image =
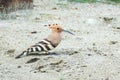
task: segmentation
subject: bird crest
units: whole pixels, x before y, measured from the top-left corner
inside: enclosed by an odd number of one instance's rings
[[[49,28],[52,29],[53,32],[60,32],[58,33],[62,32],[63,29],[62,28],[59,24],[49,24]]]

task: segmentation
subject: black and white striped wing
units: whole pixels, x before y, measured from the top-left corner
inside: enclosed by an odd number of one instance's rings
[[[46,39],[45,39],[41,41],[31,47],[32,49],[33,47],[32,52],[37,52],[46,51],[44,52],[54,49],[56,47],[52,42]]]
[[[21,54],[16,57],[16,58],[20,58],[21,57],[26,56],[32,53],[33,54],[34,53],[45,52],[49,52],[47,51],[51,50],[56,47],[52,42],[46,39],[45,39],[41,41],[32,46],[26,50],[21,53]]]

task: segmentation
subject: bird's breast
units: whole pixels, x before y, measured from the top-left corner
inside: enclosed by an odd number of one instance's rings
[[[47,39],[52,42],[52,45],[53,43],[56,47],[61,41],[61,35],[58,33],[53,33],[49,35]]]

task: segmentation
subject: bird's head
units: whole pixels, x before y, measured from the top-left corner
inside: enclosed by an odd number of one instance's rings
[[[53,32],[61,33],[62,31],[65,32],[69,33],[73,35],[75,35],[73,33],[67,30],[65,30],[60,26],[62,25],[56,24],[49,24],[49,27],[52,31]]]
[[[54,32],[56,32],[61,33],[63,29],[62,28],[59,24],[49,24],[49,28]]]

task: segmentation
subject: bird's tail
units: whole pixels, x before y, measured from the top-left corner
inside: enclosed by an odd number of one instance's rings
[[[22,53],[15,57],[15,59],[17,59],[28,55],[29,52],[27,51],[23,51]]]

